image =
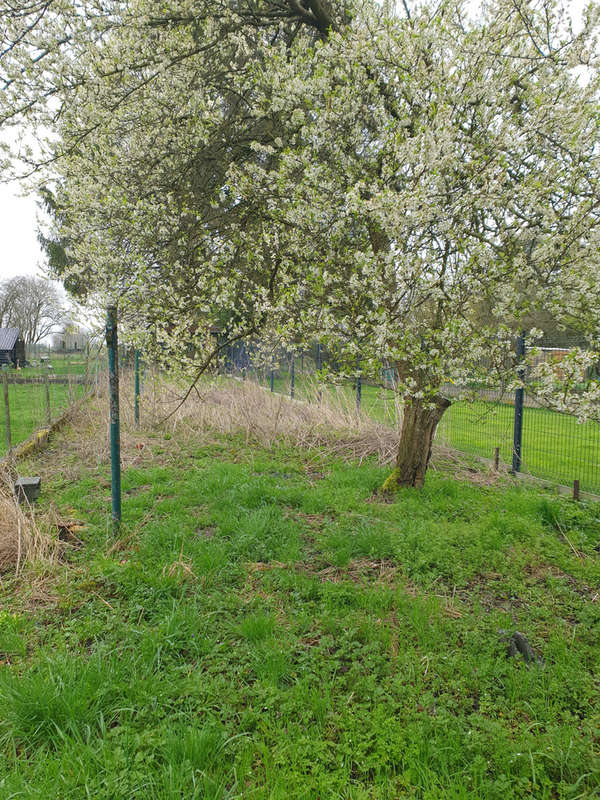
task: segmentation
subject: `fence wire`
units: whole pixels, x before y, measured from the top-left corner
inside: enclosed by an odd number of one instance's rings
[[[576,479],[582,491],[600,494],[600,425],[593,421],[580,423],[575,416],[541,407],[525,390],[523,413],[520,472],[571,487]],[[454,401],[438,426],[436,441],[468,455],[494,460],[498,447],[500,467],[510,468],[513,462],[515,410],[514,396],[499,387],[481,391],[474,401]],[[316,344],[307,352],[294,355],[283,350],[273,355],[273,370],[258,357],[258,349],[247,343],[241,343],[227,350],[220,366],[222,372],[257,381],[267,388],[311,402],[318,402],[320,390],[318,363],[335,373],[335,363]],[[401,409],[394,391],[394,370],[383,370],[379,381],[346,381],[327,385],[349,403],[360,403],[360,412],[388,425],[398,427],[401,422]],[[569,351],[565,345],[554,348],[547,342],[541,357],[558,360]]]
[[[82,398],[100,380],[101,362],[99,351],[95,350],[71,352],[56,352],[38,347],[26,353],[26,360],[24,364],[4,366],[0,373],[0,457],[7,455],[9,444],[14,448],[26,440],[37,431],[48,426],[57,419],[72,405]]]
[[[0,373],[7,386],[11,440],[13,447],[53,421],[103,378],[105,354],[98,351],[66,353],[40,349],[28,356],[27,364],[17,369],[12,367]],[[580,422],[573,416],[542,407],[525,392],[521,452],[521,471],[559,484],[570,485],[577,480],[582,491],[600,494],[600,425],[594,421]],[[500,464],[508,467],[512,464],[515,411],[514,397],[499,389],[482,392],[474,401],[454,401],[444,416],[436,433],[436,441],[466,454],[492,460],[498,448]],[[283,351],[274,354],[272,366],[259,356],[259,349],[250,343],[242,342],[226,351],[219,365],[219,372],[255,381],[272,390],[309,402],[319,402],[324,388],[319,365],[329,374],[335,373],[336,364],[323,349],[316,345],[306,352],[293,354]],[[394,391],[394,371],[388,368],[381,375],[379,381],[365,381],[358,371],[354,379],[327,384],[327,388],[350,408],[392,427],[401,425],[401,407]],[[6,455],[8,443],[4,389],[1,385],[0,456]],[[567,350],[548,347],[545,357],[560,358]],[[123,352],[120,356],[120,365],[126,369],[134,355]]]

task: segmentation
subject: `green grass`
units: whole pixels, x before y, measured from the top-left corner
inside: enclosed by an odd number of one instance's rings
[[[91,349],[87,359],[85,351],[78,351],[69,353],[60,351],[46,351],[34,352],[27,350],[26,355],[28,362],[36,366],[24,368],[24,371],[32,370],[38,373],[42,367],[39,367],[43,358],[46,365],[49,362],[52,366],[52,370],[53,374],[65,375],[66,374],[77,375],[85,375],[87,361],[88,371],[91,375],[95,368],[96,362],[99,358],[98,350]]]
[[[11,426],[11,436],[13,446],[25,440],[37,429],[47,424],[46,401],[46,389],[44,384],[9,384],[8,390]],[[69,406],[70,402],[82,396],[84,392],[84,386],[79,384],[73,384],[70,391],[67,385],[49,383],[51,419],[57,418]],[[3,393],[0,400],[0,454],[6,453],[6,423]]]
[[[578,479],[583,490],[600,493],[600,425],[595,422],[578,423],[575,417],[540,408],[525,407],[523,420],[522,469],[532,475],[568,485]],[[501,456],[506,463],[512,463],[514,408],[508,404],[478,402],[470,403],[463,402],[452,405],[443,419],[438,432],[439,438],[458,450],[492,459],[495,447],[500,447]]]
[[[85,467],[59,450],[64,433],[41,460],[23,466],[32,474],[49,474],[42,503],[52,502],[65,514],[87,520],[83,546],[55,571],[55,604],[27,606],[26,584],[4,578],[0,591],[0,798],[223,798],[483,800],[592,798],[600,795],[598,675],[600,671],[599,507],[562,501],[547,491],[508,485],[479,487],[431,472],[423,492],[403,491],[392,504],[372,500],[387,471],[371,463],[354,466],[277,447],[263,451],[238,438],[213,437],[208,442],[155,433],[143,449],[123,454],[127,464],[141,451],[147,458],[124,472],[124,549],[109,553],[107,466]],[[498,629],[522,630],[546,663],[531,667],[508,657]]]
[[[541,408],[525,407],[523,420],[522,471],[540,478],[567,485],[578,479],[582,490],[600,494],[600,425],[595,422],[579,423],[575,417]],[[496,447],[500,447],[500,458],[506,464],[512,464],[514,411],[513,406],[505,403],[469,402],[455,402],[443,417],[437,433],[438,441],[465,453],[492,459]],[[362,388],[362,412],[386,424],[397,425],[397,416],[392,391],[364,384]],[[316,385],[312,379],[297,372],[295,396],[301,399],[315,399]],[[343,385],[335,388],[350,409],[356,400],[353,386]],[[284,374],[275,380],[275,391],[288,393],[290,387],[288,375]]]
[[[11,422],[11,436],[13,445],[22,442],[38,429],[47,425],[46,392],[44,383],[9,384],[9,402]],[[59,384],[50,381],[50,399],[51,419],[55,419],[73,402],[84,395],[84,385],[73,382],[70,387],[66,384]],[[86,374],[86,359],[84,353],[69,354],[53,353],[50,358],[52,374],[62,377],[74,376],[80,379]],[[18,370],[10,369],[8,375],[17,375],[21,378],[32,378],[39,379],[44,377],[47,367],[41,366],[38,361],[36,366],[26,367]],[[6,426],[3,394],[0,388],[0,456],[6,452]],[[87,363],[88,380],[93,382],[98,366],[96,354],[92,353]]]

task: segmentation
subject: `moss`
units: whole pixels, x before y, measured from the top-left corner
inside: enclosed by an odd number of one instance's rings
[[[38,431],[23,443],[16,446],[14,450],[14,457],[19,458],[24,458],[30,455],[37,450],[41,449],[48,441],[50,433],[50,428],[43,428]]]
[[[381,488],[382,492],[387,493],[391,493],[397,491],[399,487],[400,472],[400,468],[395,468],[386,479],[383,484]]]

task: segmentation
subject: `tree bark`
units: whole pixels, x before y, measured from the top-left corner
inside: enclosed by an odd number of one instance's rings
[[[423,488],[425,476],[431,455],[433,440],[437,426],[447,408],[451,405],[450,401],[440,395],[436,395],[432,400],[424,401],[420,399],[413,399],[405,405],[400,438],[395,468],[382,487],[384,491],[393,491],[402,487]]]

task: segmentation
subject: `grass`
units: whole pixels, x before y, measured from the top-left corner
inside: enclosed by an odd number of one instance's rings
[[[129,432],[123,452],[124,527],[117,543],[108,533],[108,466],[77,451],[75,430],[59,434],[51,450],[23,467],[44,477],[45,494],[64,514],[86,521],[83,546],[72,550],[68,561],[47,576],[44,602],[20,579],[3,578],[0,595],[0,798],[220,798],[484,800],[593,798],[600,795],[598,675],[600,671],[599,509],[507,482],[479,486],[432,471],[422,492],[402,491],[394,503],[381,503],[373,495],[387,471],[369,460],[360,465],[274,443],[268,450],[240,435],[194,434],[182,427],[174,432]],[[522,660],[509,658],[498,630],[522,631],[545,662],[528,669]]]
[[[99,355],[97,351],[92,350],[87,359],[84,351],[73,352],[73,353],[45,351],[38,353],[27,353],[28,361],[39,366],[24,369],[24,373],[29,370],[33,371],[37,374],[40,370],[40,358],[49,359],[52,369],[52,373],[58,375],[84,375],[86,370],[86,362],[89,375],[94,372]]]
[[[11,437],[13,446],[25,440],[37,429],[47,424],[46,395],[46,389],[44,384],[9,384],[8,388],[10,413]],[[74,384],[70,387],[66,385],[49,383],[51,419],[55,419],[75,400],[82,396],[84,392],[84,386],[80,384]],[[6,425],[5,410],[3,406],[0,416],[0,454],[6,453]],[[3,398],[0,405],[4,406]]]
[[[568,485],[578,478],[582,490],[600,494],[600,425],[594,421],[579,423],[575,417],[541,408],[525,407],[523,420],[522,471],[537,477]],[[464,453],[493,459],[496,446],[500,448],[500,458],[506,464],[512,464],[514,407],[507,403],[475,401],[471,402],[454,402],[443,418],[437,433],[438,440]],[[398,425],[398,415],[392,391],[373,386],[362,385],[362,412],[385,424]],[[316,391],[314,380],[297,372],[295,397],[315,399]],[[349,406],[355,403],[355,392],[353,386],[343,385],[335,388]],[[289,394],[289,377],[284,374],[275,380],[275,391]]]
[[[569,485],[577,478],[583,490],[600,493],[600,425],[592,421],[579,423],[575,417],[541,408],[525,407],[523,417],[522,470],[538,477]],[[443,420],[438,434],[439,438],[462,452],[492,458],[495,447],[500,447],[501,455],[506,464],[512,460],[514,408],[510,405],[498,403],[488,404],[481,402],[467,403],[454,403]]]
[[[9,384],[9,402],[11,425],[11,437],[13,446],[26,439],[39,428],[45,426],[48,420],[46,400],[46,390],[43,382],[29,384]],[[83,384],[74,382],[70,385],[49,381],[51,420],[56,419],[73,402],[83,396],[85,390]],[[86,359],[83,353],[69,355],[59,354],[51,354],[52,374],[63,378],[69,376],[84,376],[86,372]],[[24,368],[18,370],[10,369],[8,374],[38,380],[44,376],[46,368],[38,365]],[[6,422],[3,393],[0,402],[0,456],[6,452]],[[94,380],[98,366],[95,354],[87,361],[87,372],[90,383]]]

